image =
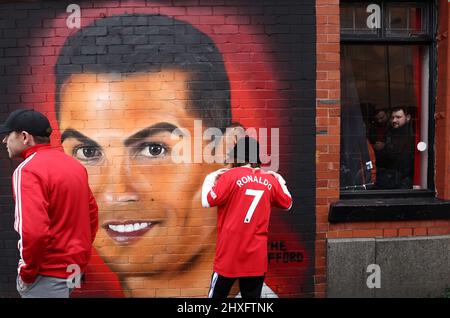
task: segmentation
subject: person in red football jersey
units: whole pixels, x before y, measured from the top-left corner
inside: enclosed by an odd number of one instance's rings
[[[234,159],[232,169],[221,169],[207,175],[204,181],[202,191],[202,206],[206,208],[218,206],[218,234],[212,279],[209,294],[209,298],[226,298],[229,293],[234,282],[239,278],[239,287],[243,298],[260,298],[264,280],[268,267],[267,251],[268,229],[271,210],[273,206],[288,210],[292,207],[292,199],[283,179],[280,175],[272,171],[266,172],[260,168],[259,151],[259,143],[254,139],[247,136],[240,139],[230,153],[230,158]]]

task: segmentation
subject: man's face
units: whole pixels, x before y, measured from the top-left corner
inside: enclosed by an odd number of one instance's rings
[[[403,110],[399,110],[397,111],[393,111],[391,116],[392,126],[395,129],[403,127],[406,123],[408,123],[410,119],[410,115],[405,115],[404,111]]]
[[[17,158],[19,158],[21,154],[27,147],[25,143],[24,142],[24,137],[22,133],[17,132],[13,131],[8,134],[4,137],[2,141],[6,146],[8,153],[10,159]]]
[[[85,74],[73,75],[61,90],[60,126],[65,152],[81,161],[87,167],[91,187],[99,205],[99,230],[94,244],[99,253],[114,271],[132,274],[145,274],[180,269],[207,246],[213,247],[216,224],[216,211],[201,209],[201,187],[206,174],[221,167],[217,164],[185,163],[173,164],[171,156],[172,149],[180,140],[171,140],[171,131],[178,127],[187,128],[193,137],[195,116],[187,110],[187,73],[175,70],[167,70],[159,73],[126,75]]]
[[[388,118],[386,112],[382,111],[379,111],[375,116],[375,120],[378,125],[381,126],[385,125],[388,121]]]

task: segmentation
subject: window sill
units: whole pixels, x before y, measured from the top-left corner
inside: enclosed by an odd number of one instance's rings
[[[446,219],[450,219],[450,201],[443,200],[435,198],[419,197],[414,198],[360,199],[340,200],[330,205],[328,219],[330,223],[356,222],[373,221],[398,221],[421,220]]]
[[[346,200],[353,199],[371,199],[372,201],[376,199],[383,199],[406,198],[416,199],[419,198],[435,198],[436,194],[435,191],[425,189],[413,190],[391,189],[393,190],[368,190],[346,191],[340,190],[340,199]]]

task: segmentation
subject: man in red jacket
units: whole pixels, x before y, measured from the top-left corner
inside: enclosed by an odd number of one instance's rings
[[[86,169],[75,159],[67,155],[61,150],[53,149],[50,145],[50,136],[52,129],[48,120],[44,115],[34,110],[21,109],[12,112],[0,128],[0,134],[6,134],[3,140],[5,144],[10,158],[21,158],[25,160],[18,166],[13,175],[13,189],[15,201],[15,230],[21,235],[18,244],[20,255],[18,268],[17,287],[18,291],[23,298],[68,298],[73,287],[78,287],[80,274],[84,272],[91,256],[92,243],[96,235],[98,224],[98,207],[89,187]]]
[[[218,206],[218,235],[214,265],[214,270],[209,294],[210,298],[227,298],[235,279],[239,279],[239,286],[243,298],[260,298],[263,286],[264,278],[268,268],[268,257],[267,248],[269,220],[272,206],[288,210],[292,207],[292,199],[283,179],[278,173],[260,170],[259,146],[256,140],[247,136],[239,139],[232,152],[233,168],[229,170],[221,169],[206,176],[202,190],[202,204],[204,208]]]

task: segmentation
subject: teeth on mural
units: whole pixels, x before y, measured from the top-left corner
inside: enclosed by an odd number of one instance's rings
[[[146,228],[152,223],[134,223],[136,224],[118,225],[108,225],[109,229],[116,232],[123,233],[127,233],[141,230],[142,229]]]
[[[140,229],[143,229],[149,226],[151,224],[149,223],[141,223],[140,225]]]

